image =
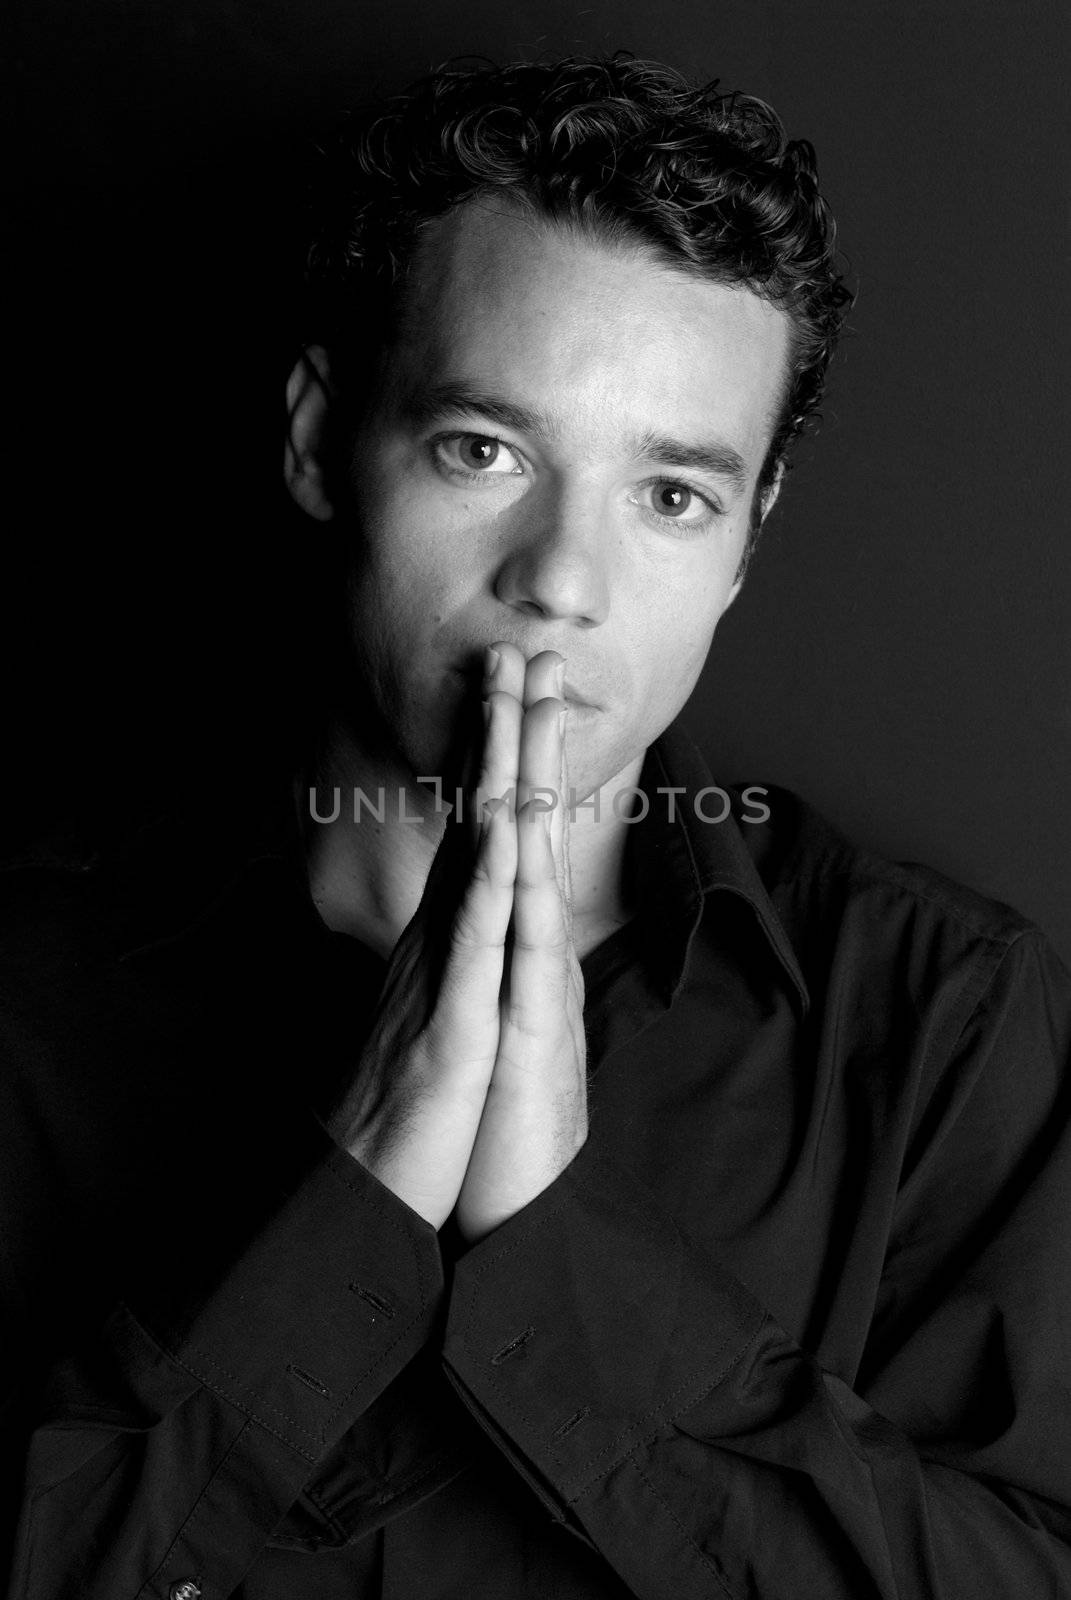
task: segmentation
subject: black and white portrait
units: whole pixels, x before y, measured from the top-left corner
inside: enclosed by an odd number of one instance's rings
[[[0,876],[0,1420],[0,1562],[12,1600],[1022,1600],[1071,1596],[1071,911],[1071,666],[1067,646],[1066,21],[1055,7],[802,5],[501,7],[104,4],[69,16],[48,1],[13,28],[14,247],[7,820]]]

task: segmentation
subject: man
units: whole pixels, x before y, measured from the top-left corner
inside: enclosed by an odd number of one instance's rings
[[[31,861],[12,873],[11,947],[33,955],[11,1013],[12,1212],[32,1219],[7,1253],[13,1370],[53,1369],[11,1403],[31,1428],[12,1588],[16,1596],[683,1596],[964,1597],[1071,1595],[1066,1330],[1071,1278],[1059,1217],[1071,1167],[1065,1062],[1071,1017],[1068,976],[1029,924],[932,874],[863,856],[784,791],[720,791],[674,724],[782,482],[786,449],[815,403],[845,301],[810,157],[759,103],[690,89],[664,68],[621,60],[440,75],[346,135],[313,259],[310,340],[288,387],[287,483],[346,566],[315,753],[279,814],[237,837],[165,825],[95,863]]]

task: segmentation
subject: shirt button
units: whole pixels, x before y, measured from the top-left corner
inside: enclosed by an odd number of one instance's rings
[[[169,1600],[200,1600],[202,1591],[198,1583],[191,1579],[187,1579],[172,1584],[169,1589]]]

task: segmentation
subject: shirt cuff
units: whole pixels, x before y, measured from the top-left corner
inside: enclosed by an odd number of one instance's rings
[[[170,1297],[130,1309],[155,1340],[184,1370],[310,1462],[317,1462],[429,1338],[443,1295],[442,1265],[436,1231],[329,1138],[319,1122],[304,1130],[303,1156],[309,1164],[287,1193],[276,1196],[264,1223],[212,1288],[189,1301]]]
[[[720,1384],[744,1354],[768,1314],[737,1280],[704,1255],[701,1259],[649,1194],[590,1142],[540,1196],[468,1251],[456,1264],[444,1346],[446,1368],[500,1447],[535,1469],[566,1502],[573,1502],[681,1412]]]

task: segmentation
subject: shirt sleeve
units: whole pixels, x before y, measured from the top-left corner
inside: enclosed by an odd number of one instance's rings
[[[1040,936],[1030,932],[1011,945],[920,1120],[890,1231],[884,1277],[863,1362],[852,1384],[822,1367],[708,1251],[695,1248],[634,1179],[591,1143],[539,1198],[464,1255],[457,1264],[444,1348],[448,1375],[486,1430],[557,1515],[585,1534],[640,1600],[721,1595],[733,1600],[965,1600],[1071,1596],[1071,1258],[1066,1217],[1071,1180],[1068,1056],[1071,1037],[1071,979]]]
[[[98,1342],[51,1374],[30,1445],[10,1596],[17,1600],[168,1600],[176,1595],[222,1600],[233,1591],[324,1455],[428,1339],[442,1296],[442,1268],[436,1231],[333,1143],[315,1120],[307,1138],[316,1158],[220,1281],[194,1304],[148,1308],[120,1305]]]

